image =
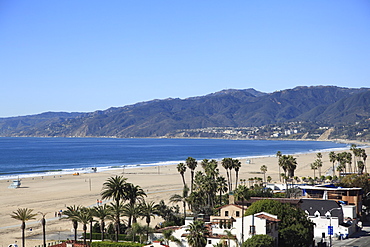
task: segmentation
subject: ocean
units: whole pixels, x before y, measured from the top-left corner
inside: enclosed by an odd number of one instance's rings
[[[18,137],[14,138],[2,137],[0,141],[0,179],[10,179],[18,177],[38,176],[79,172],[92,172],[92,168],[96,167],[98,171],[117,168],[128,168],[142,166],[155,166],[182,163],[189,156],[198,160],[207,159],[213,159],[220,160],[225,157],[238,158],[252,158],[264,156],[275,156],[278,150],[285,154],[295,154],[322,151],[341,150],[349,146],[347,144],[330,142],[312,141],[286,141],[264,140],[236,140],[214,139],[157,139],[145,138],[141,139],[131,138],[127,139],[105,138],[25,138]]]

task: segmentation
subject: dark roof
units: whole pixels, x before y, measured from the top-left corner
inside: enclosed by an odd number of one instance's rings
[[[301,198],[302,202],[299,207],[303,210],[308,212],[310,217],[311,216],[315,216],[314,215],[317,210],[319,212],[321,216],[325,216],[326,213],[330,210],[334,208],[341,208],[340,204],[339,204],[335,201],[331,200],[327,200],[309,199],[302,199]],[[331,216],[334,217],[343,217],[343,213],[342,209],[340,210],[332,210],[331,212]]]

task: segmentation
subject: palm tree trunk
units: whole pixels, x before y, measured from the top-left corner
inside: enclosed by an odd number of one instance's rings
[[[74,232],[74,239],[76,243],[77,241],[77,234],[78,222],[74,220],[73,222]]]
[[[105,227],[105,223],[102,219],[101,223],[101,227],[100,225],[101,229],[101,240],[104,241],[104,233]]]
[[[22,234],[22,247],[26,247],[25,244],[25,228],[26,226],[24,221],[23,221],[21,226]]]
[[[90,221],[90,246],[92,242],[93,228],[93,224],[92,223],[94,222]]]
[[[46,247],[46,231],[45,229],[46,221],[44,217],[42,219],[42,225],[43,239],[43,247]]]
[[[86,240],[87,228],[86,224],[83,225],[84,237],[84,245],[86,245]]]

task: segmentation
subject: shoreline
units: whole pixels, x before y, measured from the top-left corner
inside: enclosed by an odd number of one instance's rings
[[[97,173],[112,170],[126,170],[138,168],[151,167],[163,166],[170,165],[176,165],[181,162],[186,162],[183,160],[176,161],[161,161],[153,163],[133,164],[124,165],[118,166],[101,166],[79,167],[64,169],[59,169],[47,171],[43,171],[24,173],[4,175],[0,175],[0,180],[21,180],[26,178],[30,178],[50,176],[59,176],[68,175],[76,173],[86,174],[91,173]],[[347,145],[346,147],[331,148],[311,151],[290,153],[283,153],[289,155],[299,155],[313,153],[334,151],[338,152],[340,151],[350,149]],[[349,145],[354,143],[347,140],[333,141],[325,140],[289,139],[283,139],[279,140],[273,139],[264,139],[267,141],[310,141],[327,142],[331,142],[345,144]],[[264,155],[256,155],[237,157],[231,157],[236,159],[243,160],[253,159],[260,158],[275,157],[275,154],[268,154]],[[360,143],[365,145],[360,146],[358,142],[358,147],[365,148],[369,146],[369,143]],[[209,160],[214,159],[219,162],[223,159],[221,158],[208,158]],[[254,141],[249,139],[230,139],[233,140],[247,140]],[[198,138],[201,139],[219,139],[221,138]],[[97,168],[97,171],[92,171],[93,168]],[[228,139],[221,139],[223,140],[230,140]],[[158,138],[151,138],[154,139],[160,139]],[[190,138],[193,139],[199,139],[197,138]],[[181,139],[187,139],[186,137]]]

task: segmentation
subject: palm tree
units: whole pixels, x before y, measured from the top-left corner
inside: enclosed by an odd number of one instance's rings
[[[321,159],[316,159],[314,163],[315,163],[317,168],[319,172],[319,177],[321,177],[321,168],[323,164]]]
[[[239,171],[241,167],[241,162],[237,159],[233,159],[232,162],[232,166],[235,171],[236,179],[235,189],[238,185],[238,179]]]
[[[233,239],[237,244],[237,240],[235,234],[234,236],[230,230],[224,230],[224,234],[227,236],[223,237],[227,239],[227,246],[230,247],[230,239]]]
[[[25,232],[26,224],[25,222],[29,220],[34,219],[37,214],[32,213],[33,211],[33,209],[23,208],[18,208],[17,211],[13,211],[11,217],[22,222],[21,226],[22,234],[22,247],[25,247]]]
[[[337,160],[337,156],[334,151],[331,151],[329,154],[329,158],[330,162],[332,162],[333,177],[335,174],[335,169],[334,165],[335,167],[335,163]]]
[[[125,196],[125,192],[127,185],[127,181],[126,183],[127,178],[125,178],[122,176],[114,176],[116,177],[111,177],[107,179],[107,181],[103,183],[103,188],[101,193],[102,199],[112,199],[116,201],[117,204],[121,199],[126,199]]]
[[[127,179],[122,176],[114,176],[116,177],[111,177],[107,179],[107,181],[103,183],[103,188],[101,193],[102,199],[111,199],[115,200],[114,206],[115,204],[117,207],[120,205],[120,201],[121,199],[126,200]],[[116,241],[118,241],[118,234],[120,231],[120,215],[118,214],[115,217],[118,224],[116,225],[117,229],[116,230],[117,234],[116,237]],[[118,210],[119,211],[114,211],[117,213],[120,211]]]
[[[88,224],[91,222],[92,222],[93,217],[92,216],[91,211],[89,208],[83,207],[79,210],[78,210],[76,215],[74,216],[77,221],[83,224],[83,229],[84,235],[83,233],[84,239],[84,245],[86,245],[87,225]],[[92,232],[90,232],[90,235],[92,235]]]
[[[219,197],[220,207],[222,204],[222,193],[224,193],[228,191],[227,183],[226,179],[222,176],[218,176],[220,177],[217,177],[216,182],[217,186],[217,190],[220,194],[219,193]]]
[[[46,247],[46,228],[45,230],[46,226],[46,222],[45,218],[46,214],[47,213],[37,212],[42,215],[41,224],[42,224],[43,238],[43,247]]]
[[[155,218],[155,214],[157,214],[157,210],[158,206],[153,202],[147,202],[143,201],[141,205],[141,211],[142,219],[146,218],[145,219],[147,224],[147,231],[146,238],[148,241],[149,233],[149,227],[151,220],[152,217]]]
[[[188,196],[189,189],[186,184],[183,189],[183,194],[181,195],[175,194],[170,197],[170,202],[175,203],[182,202],[183,204],[184,218],[186,218],[186,203]]]
[[[102,205],[96,206],[93,209],[93,216],[97,217],[100,221],[101,235],[101,240],[104,241],[105,235],[104,237],[105,229],[105,220],[112,214],[111,209],[107,204]]]
[[[314,162],[315,163],[311,163],[310,166],[313,171],[314,171],[314,175],[313,178],[315,178],[315,170],[319,169],[317,168],[317,164]]]
[[[163,230],[162,235],[163,233],[163,237],[166,243],[166,245],[170,246],[169,245],[169,241],[176,242],[174,243],[180,244],[181,242],[181,241],[172,235],[173,231],[174,230],[169,229],[167,230]]]
[[[365,149],[361,149],[361,156],[364,162],[365,173],[367,173],[366,163],[367,155]]]
[[[206,233],[207,235],[208,233],[208,231],[204,225],[203,221],[193,221],[195,222],[189,224],[189,228],[185,230],[189,232],[189,233],[186,237],[188,242],[190,246],[195,247],[205,247],[207,243]]]
[[[111,202],[109,206],[109,209],[111,213],[111,215],[107,216],[107,218],[114,222],[115,230],[115,241],[118,242],[118,238],[120,233],[120,226],[121,222],[120,217],[123,213],[124,211],[124,205],[119,201],[114,201],[116,202]]]
[[[77,234],[78,222],[76,217],[81,208],[82,207],[78,206],[72,205],[74,206],[68,206],[66,211],[65,209],[63,212],[63,215],[66,215],[68,219],[72,221],[74,230],[74,239],[76,243],[77,241]]]
[[[141,209],[140,204],[132,204],[128,203],[124,205],[123,206],[122,216],[124,216],[128,217],[129,220],[128,227],[133,227],[131,226],[135,223],[137,223],[137,218],[140,217],[141,213]]]
[[[263,171],[264,177],[264,181],[266,184],[266,178],[267,166],[266,165],[262,165],[260,169],[261,171],[262,173]]]
[[[194,174],[194,170],[195,170],[197,166],[197,162],[196,159],[192,158],[193,157],[189,157],[186,159],[186,163],[187,167],[191,170],[191,192],[193,192],[193,188]]]
[[[363,169],[364,171],[365,166],[363,161],[359,160],[360,161],[357,161],[358,172],[359,174],[363,174]]]
[[[125,192],[125,199],[129,201],[130,207],[134,207],[136,203],[136,202],[140,202],[145,198],[143,197],[147,196],[146,194],[140,186],[136,185],[136,186],[131,183],[127,183],[126,185]],[[130,228],[132,221],[132,217],[129,217],[128,225]]]
[[[226,169],[228,185],[228,190],[231,191],[232,191],[231,186],[231,173],[229,176],[229,170],[233,169],[232,168],[232,158],[223,158],[221,162],[223,168],[224,167]]]
[[[276,156],[278,157],[278,161],[280,161],[280,158],[282,155],[281,151],[277,151]],[[280,166],[281,168],[280,163],[280,162],[278,162],[279,172],[280,175],[281,173]],[[281,183],[281,176],[279,176],[280,181]]]
[[[181,175],[184,186],[186,185],[185,180],[185,179],[184,175],[186,171],[186,167],[184,163],[180,163],[177,165],[177,169],[180,174]]]

